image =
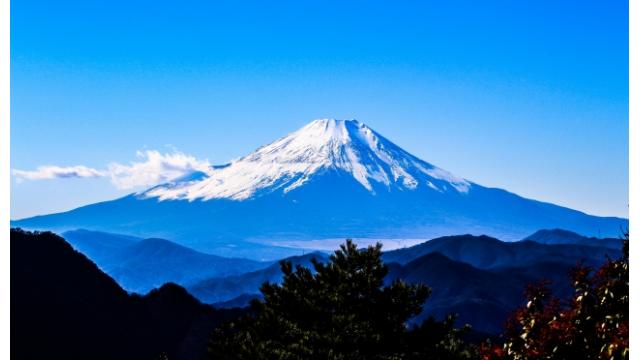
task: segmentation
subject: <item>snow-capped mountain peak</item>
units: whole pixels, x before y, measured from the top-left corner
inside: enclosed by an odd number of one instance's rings
[[[415,157],[383,137],[364,124],[356,120],[321,119],[313,121],[300,129],[256,150],[248,155],[223,166],[214,167],[204,176],[195,177],[195,180],[177,181],[152,188],[141,194],[144,197],[155,197],[161,200],[182,199],[192,200],[201,199],[206,200],[220,198],[243,200],[264,193],[279,191],[286,193],[303,185],[317,175],[321,175],[333,171],[343,172],[349,174],[368,191],[375,193],[374,184],[381,185],[385,189],[412,190],[423,187],[442,192],[451,190],[466,194],[472,184],[447,172]]]
[[[390,247],[452,234],[484,234],[508,240],[519,240],[540,229],[559,228],[590,236],[613,236],[628,225],[628,219],[597,217],[563,207],[524,198],[504,190],[484,187],[460,178],[417,158],[358,121],[325,119],[315,121],[228,164],[204,168],[145,191],[110,201],[85,206],[63,213],[35,217],[12,222],[12,226],[33,229],[67,230],[81,228],[139,236],[168,238],[201,251],[225,256],[270,259],[298,253],[299,249],[332,249],[345,238],[356,238],[362,244],[381,242]]]

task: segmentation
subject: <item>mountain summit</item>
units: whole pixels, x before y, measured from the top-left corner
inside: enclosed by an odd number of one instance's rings
[[[228,164],[212,167],[122,198],[86,206],[67,212],[14,221],[12,225],[30,229],[69,230],[79,228],[138,236],[166,238],[201,251],[225,256],[273,259],[300,253],[301,249],[334,249],[345,237],[357,238],[360,244],[382,241],[387,248],[414,244],[434,237],[457,234],[489,235],[504,240],[519,240],[542,228],[562,228],[587,236],[618,236],[621,228],[628,228],[628,219],[598,217],[555,205],[524,198],[504,190],[485,187],[454,175],[412,155],[359,121],[324,119],[313,121],[300,129]]]
[[[419,187],[427,187],[440,192],[449,191],[468,192],[471,183],[417,158],[383,137],[364,124],[354,120],[323,119],[314,121],[300,129],[270,144],[261,147],[250,154],[225,166],[214,168],[203,179],[165,184],[144,192],[143,196],[149,198],[156,197],[162,200],[229,199],[244,200],[256,195],[279,191],[286,193],[304,185],[315,175],[336,171],[348,174],[368,191],[375,193],[374,186],[388,190],[414,190]]]

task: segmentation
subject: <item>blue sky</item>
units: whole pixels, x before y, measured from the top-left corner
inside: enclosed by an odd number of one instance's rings
[[[504,188],[524,196],[551,202],[599,215],[628,216],[628,4],[623,1],[419,1],[387,2],[359,1],[223,2],[39,1],[23,0],[11,4],[11,169],[31,171],[43,165],[81,166],[106,172],[110,163],[132,177],[152,161],[144,154],[175,154],[179,150],[186,158],[222,163],[245,154],[317,118],[357,118],[418,157],[482,185]],[[11,213],[12,219],[63,210],[124,195],[144,186],[115,186],[108,176],[81,177],[33,180],[12,176]]]

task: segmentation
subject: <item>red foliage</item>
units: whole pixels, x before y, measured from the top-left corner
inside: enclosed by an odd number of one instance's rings
[[[570,275],[575,292],[569,304],[562,306],[559,300],[553,297],[545,283],[528,286],[525,293],[527,305],[516,310],[510,317],[503,335],[505,341],[503,347],[484,343],[479,350],[482,359],[490,360],[509,359],[628,359],[629,355],[628,331],[629,327],[628,248],[628,235],[626,235],[622,258],[615,260],[608,259],[595,273],[589,268],[579,264],[573,269]]]

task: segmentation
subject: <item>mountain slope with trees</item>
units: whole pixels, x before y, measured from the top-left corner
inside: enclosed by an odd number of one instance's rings
[[[111,278],[99,270],[97,266],[75,250],[60,237],[51,233],[32,233],[13,228],[10,235],[11,247],[11,356],[16,359],[155,359],[164,354],[171,359],[202,359],[205,355],[206,342],[209,334],[219,323],[236,318],[241,312],[237,310],[217,310],[202,304],[177,285],[167,284],[145,296],[129,295]]]

